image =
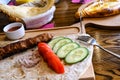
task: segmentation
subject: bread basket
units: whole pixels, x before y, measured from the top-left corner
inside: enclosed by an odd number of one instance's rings
[[[51,21],[53,19],[55,10],[56,10],[56,7],[54,6],[52,6],[49,10],[39,15],[33,16],[35,17],[27,18],[23,18],[23,20],[25,23],[27,29],[32,28],[39,28],[44,25]]]

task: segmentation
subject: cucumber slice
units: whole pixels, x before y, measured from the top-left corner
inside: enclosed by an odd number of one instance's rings
[[[68,53],[73,49],[81,46],[75,42],[70,42],[72,43],[68,43],[64,45],[60,48],[59,48],[57,52],[57,56],[60,58],[65,58]]]
[[[56,43],[57,42],[60,40],[66,38],[64,37],[57,37],[53,39],[48,43],[48,44],[52,50],[53,47]]]
[[[53,51],[56,53],[59,48],[66,44],[70,42],[71,42],[73,41],[69,38],[67,38],[59,40],[55,45],[54,44]]]
[[[66,63],[72,64],[75,63],[79,62],[85,59],[89,53],[88,49],[84,47],[81,47],[73,49],[69,54],[68,52],[68,54],[65,58]]]

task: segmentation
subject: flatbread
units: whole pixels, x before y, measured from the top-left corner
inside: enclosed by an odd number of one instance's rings
[[[117,1],[113,2],[103,2],[105,1],[101,2],[100,1],[98,2],[93,2],[89,4],[86,5],[88,6],[86,6],[82,9],[78,9],[78,10],[75,15],[78,19],[80,16],[80,12],[83,18],[84,17],[105,17],[115,15],[120,14],[120,2]]]
[[[86,59],[85,59],[81,62],[75,64],[69,65],[64,63],[64,60],[63,62],[65,66],[64,65],[65,69],[65,73],[63,74],[58,74],[53,71],[53,70],[48,67],[46,62],[43,60],[42,56],[39,56],[40,60],[38,64],[30,68],[26,68],[26,67],[20,65],[18,62],[19,59],[23,58],[23,56],[24,56],[28,57],[27,56],[32,54],[33,53],[38,53],[37,48],[30,49],[26,51],[16,55],[10,57],[6,59],[0,61],[0,80],[11,80],[9,79],[14,80],[79,80],[81,75],[85,73],[86,69],[87,70],[91,63],[92,59],[93,50],[93,46],[92,45],[82,44],[84,43],[79,43],[80,45],[88,48],[89,50],[89,54]],[[77,35],[76,34],[74,35],[69,35],[65,36],[68,37],[72,39],[73,40],[79,42],[76,39]]]
[[[39,14],[41,14],[45,12],[51,8],[54,4],[54,0],[37,0],[37,4],[36,2],[33,2],[33,4],[38,5],[38,4],[41,5],[43,4],[43,6],[39,7],[35,7],[21,6],[12,6],[8,5],[0,4],[0,11],[8,15],[11,20],[14,21],[21,21],[23,17],[24,18],[29,18],[35,16]]]

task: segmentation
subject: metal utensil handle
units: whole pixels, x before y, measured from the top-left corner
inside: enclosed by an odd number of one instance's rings
[[[99,45],[95,45],[97,46],[103,50],[113,55],[118,58],[120,58],[120,55],[117,54],[113,52],[106,49]]]
[[[82,15],[80,11],[80,34],[86,34],[85,26],[82,24]]]

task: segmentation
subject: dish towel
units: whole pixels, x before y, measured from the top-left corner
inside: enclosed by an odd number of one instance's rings
[[[90,2],[90,0],[73,0],[70,2],[75,3],[80,3],[84,4]]]

